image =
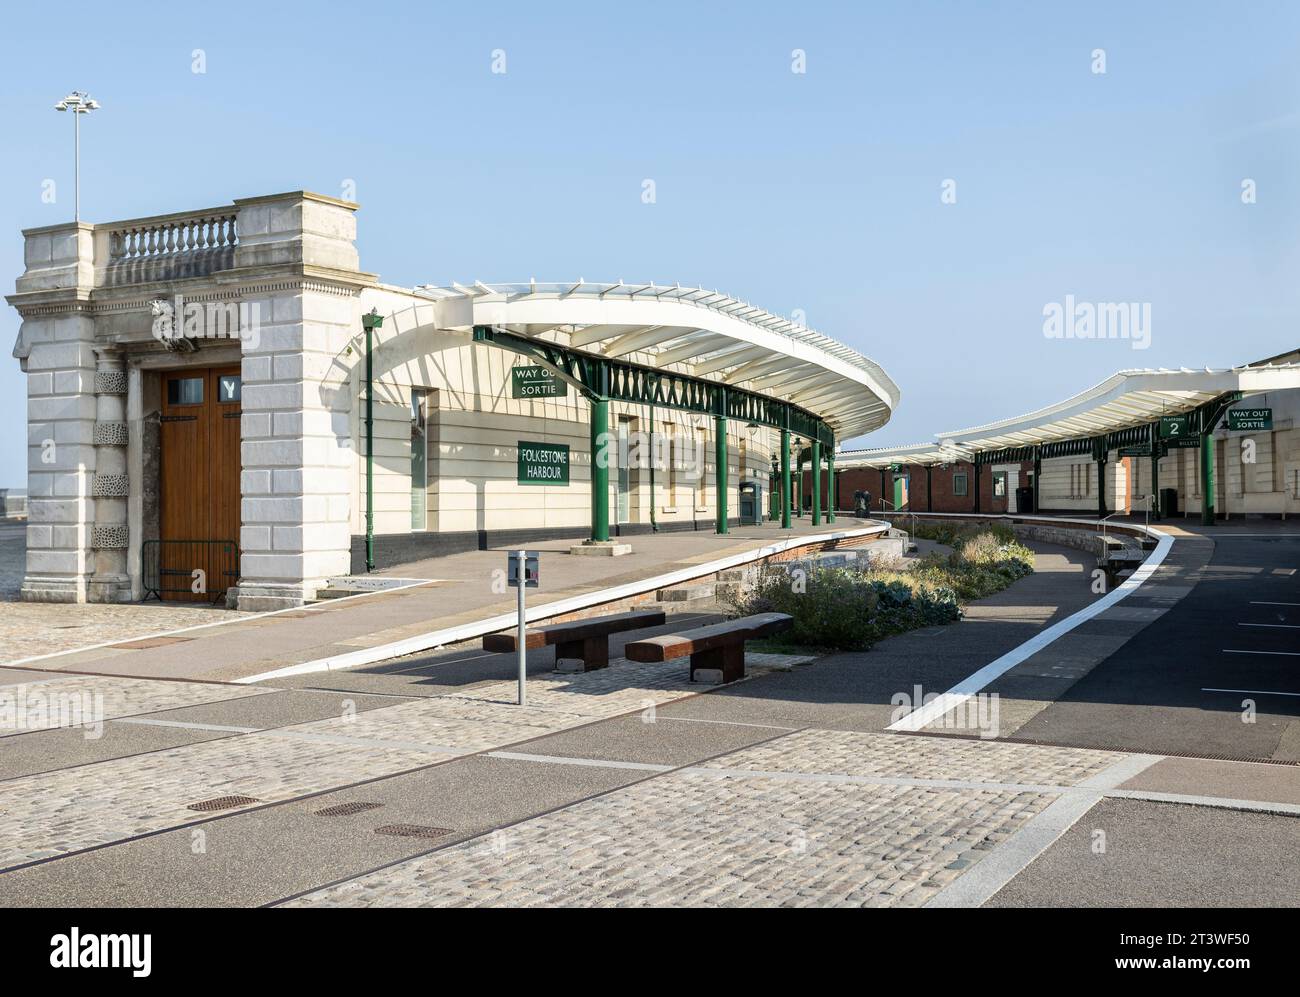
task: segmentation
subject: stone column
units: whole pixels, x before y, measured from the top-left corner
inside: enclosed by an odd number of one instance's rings
[[[361,332],[359,290],[375,278],[357,271],[355,204],[304,192],[237,200],[239,239],[234,261],[248,288],[251,328],[244,331],[242,369],[241,577],[237,603],[241,610],[263,611],[301,605],[332,577],[350,574],[352,476],[357,466],[351,440],[350,370],[357,357],[346,354],[350,339]]]
[[[24,230],[26,268],[8,299],[24,318],[14,352],[27,376],[28,509],[26,567],[21,593],[26,601],[83,602],[87,600],[89,576],[93,573],[92,544],[95,509],[90,487],[95,467],[94,321],[87,309],[94,282],[94,228],[82,222]]]
[[[128,433],[126,415],[127,378],[123,359],[118,349],[102,348],[95,351],[97,360],[93,384],[96,396],[96,419],[93,432],[95,459],[92,492],[94,499],[94,526],[92,535],[93,573],[90,579],[88,598],[90,602],[124,602],[132,599],[127,559],[129,537],[127,507],[129,488],[127,468]]]

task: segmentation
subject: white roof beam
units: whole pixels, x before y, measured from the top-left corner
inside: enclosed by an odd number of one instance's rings
[[[764,347],[743,347],[717,355],[700,362],[693,367],[693,372],[697,377],[713,373],[756,358],[770,356],[770,350]]]
[[[726,345],[737,341],[731,337],[720,333],[691,340],[681,345],[662,352],[656,356],[656,363],[662,366],[687,360],[714,352]]]

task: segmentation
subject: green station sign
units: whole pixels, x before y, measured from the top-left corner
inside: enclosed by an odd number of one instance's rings
[[[1267,431],[1273,429],[1272,408],[1239,408],[1227,410],[1228,429],[1232,431]]]
[[[522,399],[565,397],[568,393],[568,384],[547,368],[538,365],[514,366],[511,371],[512,391],[512,399]]]
[[[521,485],[569,485],[570,449],[568,445],[520,440],[518,445],[517,483]]]
[[[1200,448],[1200,438],[1196,435],[1171,438],[1172,439],[1161,440],[1162,452],[1166,452],[1171,449],[1196,448]]]
[[[1187,436],[1193,433],[1190,414],[1172,416],[1160,416],[1159,421],[1159,436],[1161,440]]]

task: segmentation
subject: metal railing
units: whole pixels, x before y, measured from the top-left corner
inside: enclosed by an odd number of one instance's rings
[[[162,601],[164,593],[189,601],[203,601],[208,598],[214,604],[239,580],[239,546],[232,540],[160,540],[143,541],[141,552],[141,577],[146,601],[151,595]]]

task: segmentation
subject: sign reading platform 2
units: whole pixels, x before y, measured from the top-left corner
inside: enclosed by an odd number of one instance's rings
[[[512,368],[512,399],[559,397],[566,397],[568,392],[568,385],[550,370],[538,365],[516,366]]]
[[[521,485],[569,485],[570,448],[566,445],[539,442],[519,441],[518,448],[517,483]]]

